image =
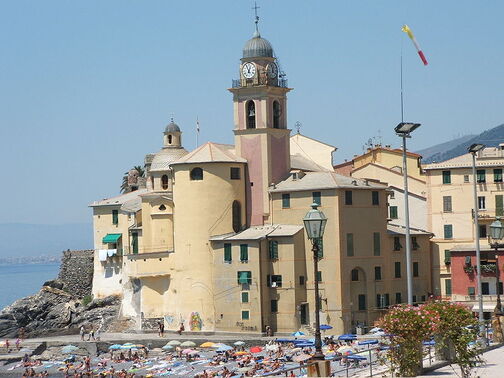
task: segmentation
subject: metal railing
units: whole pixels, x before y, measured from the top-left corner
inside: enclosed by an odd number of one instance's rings
[[[271,79],[267,77],[266,78],[261,76],[257,76],[251,79],[232,79],[232,88],[241,88],[250,86],[267,85],[271,86],[284,88],[288,88],[288,80],[284,78],[275,79]]]

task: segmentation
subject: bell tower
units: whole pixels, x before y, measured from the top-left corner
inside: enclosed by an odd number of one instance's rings
[[[270,215],[268,187],[281,181],[288,176],[290,169],[290,131],[287,127],[287,94],[291,89],[287,87],[287,81],[279,69],[277,60],[270,42],[261,37],[258,28],[258,18],[256,14],[255,31],[252,38],[246,42],[244,47],[239,70],[239,80],[233,80],[233,84],[229,91],[233,94],[234,112],[234,128],[236,153],[247,160],[248,164],[247,187],[247,225],[262,225]]]

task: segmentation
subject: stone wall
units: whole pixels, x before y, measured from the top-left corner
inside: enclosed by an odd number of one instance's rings
[[[93,250],[84,250],[72,251],[68,250],[63,252],[58,279],[64,283],[63,290],[73,295],[81,298],[92,293],[92,286],[94,265],[93,263],[94,255]]]

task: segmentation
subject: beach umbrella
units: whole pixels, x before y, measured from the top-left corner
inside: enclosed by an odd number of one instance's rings
[[[348,341],[352,341],[357,339],[357,336],[353,334],[343,334],[338,337],[338,340]]]
[[[79,349],[79,348],[73,345],[67,345],[63,347],[62,346],[61,353],[64,354],[71,354],[75,352],[75,351]]]
[[[107,349],[112,350],[116,350],[121,349],[121,345],[119,344],[114,344],[108,347],[110,348]]]
[[[248,354],[248,352],[242,351],[237,351],[239,352],[235,352],[234,354],[239,356]]]
[[[194,342],[190,341],[186,341],[181,344],[180,345],[180,346],[185,347],[194,347],[197,345]]]
[[[208,341],[200,345],[201,348],[211,348],[216,346],[218,344]]]
[[[237,341],[233,344],[236,346],[241,346],[245,344],[245,342],[241,341]]]
[[[165,350],[170,350],[174,349],[174,346],[172,345],[167,344],[163,346],[162,349]]]
[[[349,346],[344,346],[340,347],[336,350],[340,353],[353,352],[353,348],[352,348]]]
[[[271,351],[277,351],[278,349],[278,345],[272,344],[268,345],[266,345],[266,350]]]
[[[290,335],[294,336],[298,337],[296,336],[302,336],[306,335],[304,333],[300,331],[297,331],[295,332]]]
[[[302,350],[302,348],[300,347],[296,347],[292,349],[291,352],[298,352]]]
[[[358,355],[349,355],[351,356],[346,356],[347,359],[354,360],[366,360],[366,357]]]
[[[251,347],[250,350],[251,353],[258,353],[262,351],[263,350],[262,347],[258,346],[253,346],[255,347]]]
[[[189,348],[187,348],[183,350],[182,353],[183,354],[191,354],[189,353],[193,352],[193,350]]]
[[[181,342],[177,340],[172,340],[168,342],[167,345],[177,346],[182,344],[181,343]]]
[[[426,346],[433,346],[435,345],[435,341],[434,340],[430,340],[428,341],[424,341],[422,344]]]
[[[121,349],[130,349],[135,348],[135,345],[131,343],[126,343],[122,345],[121,344]]]
[[[334,328],[331,326],[326,324],[322,324],[321,326],[320,324],[320,329],[323,330],[328,330]]]
[[[233,347],[223,344],[215,351],[219,352],[223,352],[231,350],[233,350]]]
[[[378,344],[378,340],[374,339],[370,339],[372,340],[366,340],[360,341],[359,340],[358,345],[365,345]]]
[[[297,355],[292,358],[292,360],[296,362],[300,362],[305,361],[311,358],[311,356],[303,353],[304,354]]]

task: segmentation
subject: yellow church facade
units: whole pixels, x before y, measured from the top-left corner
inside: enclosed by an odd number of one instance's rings
[[[161,319],[168,330],[177,330],[182,323],[187,331],[263,333],[270,326],[274,332],[288,333],[303,329],[310,331],[315,318],[314,279],[320,283],[322,322],[332,326],[337,334],[372,325],[390,305],[404,302],[406,297],[406,272],[404,249],[398,248],[404,235],[401,227],[389,227],[388,202],[390,191],[384,182],[344,176],[333,171],[332,162],[334,147],[297,133],[293,135],[287,127],[287,95],[291,90],[277,64],[271,44],[257,32],[245,45],[240,63],[240,78],[232,82],[235,144],[231,145],[208,142],[189,152],[183,148],[181,128],[172,120],[164,129],[162,150],[146,157],[146,186],[128,193],[92,203],[94,228],[95,264],[93,295],[99,297],[114,294],[122,296],[121,315],[134,320],[140,330]],[[429,234],[415,231],[414,265],[414,293],[418,301],[423,301],[431,290]],[[318,272],[314,273],[311,246],[301,221],[314,201],[329,219],[321,246]]]

